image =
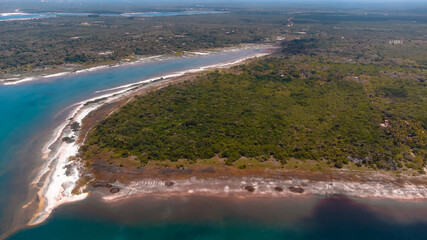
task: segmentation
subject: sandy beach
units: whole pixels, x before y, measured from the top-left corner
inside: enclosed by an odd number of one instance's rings
[[[406,182],[401,185],[392,182],[378,181],[372,181],[364,183],[355,181],[313,181],[308,179],[300,178],[287,179],[286,177],[281,178],[261,177],[235,177],[213,178],[200,178],[192,177],[188,179],[172,179],[168,181],[162,181],[158,179],[149,179],[123,184],[118,183],[117,186],[122,190],[117,194],[106,195],[103,199],[107,201],[113,201],[125,197],[154,193],[173,194],[221,194],[225,195],[234,194],[246,196],[257,195],[270,195],[274,197],[309,196],[318,196],[325,197],[335,195],[343,195],[356,198],[371,198],[405,200],[423,200],[427,199],[427,192],[426,185],[417,185]],[[167,187],[169,182],[173,182],[173,186]],[[249,186],[255,190],[248,189]]]

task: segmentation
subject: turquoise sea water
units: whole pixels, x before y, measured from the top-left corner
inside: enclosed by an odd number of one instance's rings
[[[213,14],[226,13],[222,11],[189,11],[187,12],[143,12],[137,13],[115,14],[96,14],[102,17],[154,17],[175,16],[191,15],[200,14]],[[45,18],[67,16],[83,17],[82,16],[94,15],[87,13],[36,13],[32,14],[26,13],[21,13],[23,14],[16,15],[0,16],[0,21],[5,20],[17,20],[24,19]]]
[[[321,198],[247,198],[243,199],[231,197],[223,198],[195,196],[179,197],[148,197],[132,199],[111,205],[98,202],[95,195],[86,200],[60,207],[44,224],[17,232],[8,239],[153,239],[427,239],[427,202],[410,203],[390,201],[378,201],[374,203],[355,201],[343,197]],[[238,52],[164,60],[48,79],[41,80],[9,86],[0,85],[0,158],[0,231],[6,231],[14,218],[14,212],[28,201],[29,183],[37,172],[35,168],[41,164],[40,156],[42,147],[59,124],[65,119],[72,108],[67,108],[72,104],[94,96],[96,91],[113,87],[175,72],[237,59],[262,50],[243,50]]]

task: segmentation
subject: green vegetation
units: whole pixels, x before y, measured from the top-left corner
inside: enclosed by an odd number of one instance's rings
[[[91,133],[81,150],[87,159],[103,152],[110,152],[115,156],[127,157],[136,155],[136,160],[141,162],[186,159],[190,161],[212,158],[217,154],[226,159],[225,164],[231,165],[242,156],[264,162],[271,157],[284,164],[290,158],[296,159],[327,160],[332,165],[339,168],[351,161],[374,168],[387,169],[396,169],[404,166],[422,171],[427,159],[427,105],[425,101],[427,90],[425,82],[407,79],[405,70],[372,65],[333,63],[318,58],[300,55],[291,60],[279,56],[258,61],[237,67],[225,72],[210,72],[194,81],[172,86],[141,96],[101,123]],[[401,77],[393,78],[386,77],[389,71],[401,73]],[[243,163],[237,168],[245,168]]]
[[[53,71],[57,68],[69,69],[74,67],[103,63],[111,63],[126,59],[131,60],[140,56],[167,54],[180,54],[185,51],[231,46],[238,44],[259,42],[269,37],[279,34],[286,27],[278,20],[284,16],[270,16],[266,13],[261,15],[233,14],[214,14],[183,16],[132,18],[120,17],[101,17],[97,18],[85,17],[61,17],[45,19],[37,19],[29,21],[0,21],[0,78],[13,74],[48,70]]]

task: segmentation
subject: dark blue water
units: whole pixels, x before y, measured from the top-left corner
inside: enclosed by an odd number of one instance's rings
[[[96,14],[102,17],[153,17],[174,16],[192,15],[199,14],[215,14],[226,13],[222,11],[189,11],[187,12],[146,12],[136,13],[114,14]],[[24,19],[45,18],[67,16],[81,17],[83,16],[94,15],[87,13],[48,13],[50,14],[44,13],[37,13],[33,14],[21,13],[23,14],[16,15],[0,16],[0,21],[5,20],[20,20]]]
[[[62,209],[45,225],[20,232],[10,238],[14,240],[29,239],[166,239],[264,239],[268,240],[291,239],[314,239],[318,240],[343,239],[427,239],[427,220],[421,216],[427,213],[425,204],[413,204],[412,208],[418,208],[425,212],[412,215],[408,222],[408,216],[393,217],[389,214],[382,213],[374,210],[368,205],[359,203],[343,197],[337,197],[321,199],[259,199],[247,200],[219,199],[192,197],[184,200],[179,198],[161,199],[140,199],[126,205],[107,208],[96,203],[88,203],[83,206],[69,206]],[[383,209],[393,212],[399,211],[399,202]],[[403,207],[400,211],[410,211]]]
[[[235,52],[223,53],[207,56],[200,56],[185,58],[179,58],[125,66],[94,72],[70,75],[51,79],[45,79],[8,86],[0,85],[0,201],[0,234],[11,221],[11,215],[27,201],[28,189],[29,184],[37,172],[36,167],[41,165],[41,149],[55,129],[63,122],[72,108],[67,108],[68,106],[96,95],[95,91],[127,84],[177,71],[181,71],[238,59],[263,50],[248,49]]]

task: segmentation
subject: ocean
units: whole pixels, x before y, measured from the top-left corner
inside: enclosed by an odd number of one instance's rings
[[[189,196],[185,197],[141,197],[126,201],[107,205],[92,199],[62,207],[46,224],[19,232],[11,237],[10,240],[39,239],[152,239],[160,240],[167,239],[197,239],[210,240],[243,239],[247,240],[254,239],[278,240],[291,239],[341,240],[346,239],[427,239],[427,203],[405,203],[393,201],[380,200],[368,202],[362,202],[342,196],[336,196],[323,198],[311,197],[280,198],[262,197],[252,197],[244,198]]]

